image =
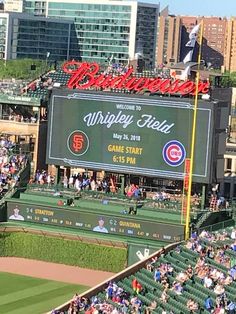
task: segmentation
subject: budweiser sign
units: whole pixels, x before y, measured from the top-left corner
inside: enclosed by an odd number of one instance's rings
[[[173,94],[188,95],[195,95],[196,91],[196,86],[195,82],[189,80],[184,82],[180,80],[165,79],[159,78],[148,78],[144,77],[138,78],[133,75],[133,69],[129,68],[126,73],[118,76],[107,74],[99,74],[100,68],[97,63],[88,63],[84,62],[82,63],[74,61],[68,61],[63,66],[63,70],[65,73],[72,74],[68,82],[67,87],[71,89],[86,89],[90,88],[109,89],[123,89],[136,92],[147,91],[151,93]],[[208,93],[210,85],[209,82],[201,82],[200,80],[198,87],[198,92],[204,94]]]

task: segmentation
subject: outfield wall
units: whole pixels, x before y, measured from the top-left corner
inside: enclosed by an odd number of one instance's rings
[[[19,257],[44,261],[92,269],[97,270],[109,271],[115,273],[120,271],[127,266],[127,248],[120,248],[89,243],[84,243],[73,240],[59,238],[42,235],[37,235],[28,233],[15,232],[0,233],[0,256],[5,257]]]
[[[163,242],[159,242],[150,245],[147,241],[142,243],[123,242],[114,238],[102,239],[98,237],[89,237],[85,235],[75,234],[70,234],[57,231],[53,231],[33,229],[28,226],[5,226],[0,227],[0,256],[20,257],[64,264],[93,269],[117,272],[126,267],[146,258],[163,246]],[[115,255],[116,263],[108,265],[106,261],[114,258]],[[48,247],[53,248],[52,250],[48,250]],[[100,254],[104,255],[101,258]]]

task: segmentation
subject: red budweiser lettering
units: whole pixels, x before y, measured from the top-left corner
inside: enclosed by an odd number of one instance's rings
[[[63,71],[72,75],[68,82],[68,88],[73,89],[78,89],[99,88],[103,89],[107,88],[120,89],[125,89],[131,91],[139,92],[143,90],[148,91],[152,93],[160,92],[166,94],[195,95],[196,89],[196,84],[192,81],[184,81],[176,80],[156,78],[147,78],[143,77],[139,78],[133,76],[133,69],[131,68],[124,74],[119,76],[107,75],[103,74],[99,74],[100,66],[96,63],[89,63],[91,64],[85,62],[81,63],[73,61],[68,61],[63,66]],[[210,86],[208,82],[199,82],[198,88],[198,92],[204,94],[208,93]]]

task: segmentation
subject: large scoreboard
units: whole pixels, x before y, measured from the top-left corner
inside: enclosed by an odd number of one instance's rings
[[[47,163],[50,164],[91,169],[105,170],[117,172],[178,179],[184,179],[184,159],[190,157],[190,150],[193,114],[193,100],[156,97],[138,97],[111,93],[79,92],[73,93],[67,90],[55,90],[52,95],[49,110],[49,120],[47,150]],[[212,173],[212,151],[215,126],[214,112],[214,105],[211,101],[200,102],[198,109],[196,140],[196,150],[194,168],[194,182],[210,182]]]

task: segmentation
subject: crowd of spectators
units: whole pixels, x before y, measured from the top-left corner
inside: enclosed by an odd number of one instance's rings
[[[64,189],[74,189],[78,192],[85,190],[86,191],[95,191],[107,193],[114,193],[118,192],[118,185],[113,178],[109,177],[105,177],[102,179],[95,179],[82,174],[74,174],[69,177],[65,176],[61,179],[61,183]],[[29,183],[36,183],[41,185],[45,185],[52,186],[55,184],[55,177],[48,172],[44,170],[40,171],[38,170],[35,175]],[[138,199],[143,198],[144,200],[147,196],[146,190],[133,183],[131,183],[126,185],[124,192],[128,198]],[[149,193],[151,198],[155,201],[167,201],[176,200],[176,194],[172,194],[165,192],[155,192],[153,193]],[[177,195],[181,198],[181,193]]]
[[[49,187],[52,186],[55,182],[55,177],[50,174],[52,173],[45,171],[47,170],[37,170],[35,174],[35,176],[30,179],[29,184],[36,183],[40,185],[45,185],[46,183]]]
[[[12,141],[5,137],[0,137],[0,196],[3,196],[9,189],[13,187],[17,184],[19,179],[19,175],[18,174],[20,169],[22,169],[25,165],[27,161],[27,157],[23,154],[14,154],[13,151],[15,145]]]
[[[69,177],[65,176],[64,176],[61,181],[62,185],[64,189],[74,189],[78,192],[85,190],[86,191],[98,191],[107,193],[115,191],[116,188],[114,183],[113,182],[110,178],[105,178],[101,180],[100,179],[96,180],[93,178],[89,178],[88,176],[79,174],[74,174]],[[40,171],[38,170],[35,175],[36,176],[32,179],[30,183],[36,183],[42,185],[48,185],[49,187],[54,185],[55,183],[55,178],[51,173],[44,170]]]
[[[182,295],[186,290],[186,283],[190,281],[193,286],[196,280],[200,280],[202,286],[208,289],[209,293],[200,305],[197,301],[194,294],[186,299],[184,306],[188,309],[189,313],[200,313],[207,312],[215,314],[236,314],[236,297],[227,294],[226,287],[236,282],[236,268],[235,259],[226,253],[230,251],[235,251],[236,245],[236,229],[232,229],[231,233],[224,232],[214,233],[203,231],[198,236],[196,232],[192,233],[191,237],[185,244],[186,249],[193,251],[198,257],[195,265],[188,265],[184,271],[179,271],[175,268],[175,264],[165,263],[158,259],[165,256],[166,252],[163,247],[159,257],[153,258],[146,263],[146,269],[153,274],[153,280],[161,285],[161,295],[152,300],[148,304],[143,301],[141,296],[145,296],[148,292],[147,286],[141,284],[135,275],[130,283],[131,290],[127,291],[120,285],[115,282],[108,282],[105,292],[105,298],[101,298],[99,294],[89,299],[75,295],[72,300],[69,307],[68,314],[75,314],[81,312],[88,314],[97,314],[101,313],[108,314],[123,314],[130,313],[141,314],[143,313],[148,314],[155,313],[155,309],[162,309],[161,314],[175,314],[174,311],[169,311],[165,310],[163,304],[167,304],[169,299],[173,294]],[[173,251],[181,255],[182,250],[181,246],[177,246]],[[226,272],[221,270],[222,265],[225,266]],[[208,259],[216,261],[212,264]],[[230,244],[225,245],[225,241]],[[52,313],[61,313],[55,311]]]
[[[29,91],[36,91],[38,89],[49,89],[49,90],[53,88],[53,80],[52,78],[45,75],[44,76],[40,76],[39,79],[38,79],[34,81],[22,90],[22,93],[27,93]]]
[[[143,72],[139,73],[137,73],[141,76],[158,77],[163,79],[167,79],[171,78],[169,69],[163,64],[160,65],[152,70],[144,70]],[[103,74],[116,75],[118,76],[126,73],[130,67],[130,66],[126,64],[126,65],[119,63],[113,62],[109,62],[108,66],[106,66],[105,71],[104,69]],[[139,70],[141,69],[136,69]]]
[[[220,313],[236,313],[236,306],[235,299],[227,299],[226,286],[227,286],[236,281],[236,267],[235,258],[228,254],[229,250],[236,251],[236,244],[235,233],[236,229],[233,229],[230,235],[226,232],[216,233],[211,233],[203,230],[198,237],[195,231],[188,242],[187,240],[186,246],[188,249],[198,253],[199,256],[196,264],[193,270],[193,281],[195,276],[201,279],[201,281],[204,287],[215,293],[215,299],[214,301],[210,295],[205,301],[205,308],[206,310],[215,314]],[[227,273],[207,261],[209,260],[207,259],[214,260],[217,264],[225,266],[228,271]],[[223,243],[220,245],[213,245],[216,243]],[[187,273],[185,273],[186,277]]]
[[[35,115],[29,116],[25,116],[21,114],[17,114],[11,113],[11,115],[10,113],[8,117],[7,115],[8,120],[16,122],[34,123],[36,123],[38,120],[38,114],[36,113]]]
[[[0,81],[0,90],[1,94],[12,95],[19,95],[21,90],[26,83],[25,81],[21,80],[17,80],[13,78],[10,80],[5,79]]]

